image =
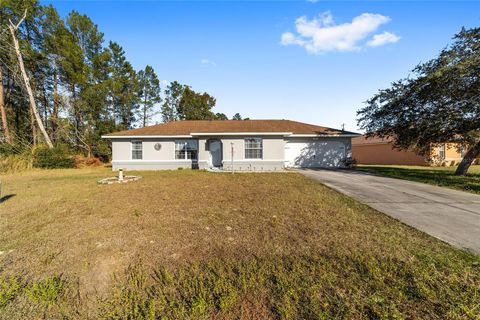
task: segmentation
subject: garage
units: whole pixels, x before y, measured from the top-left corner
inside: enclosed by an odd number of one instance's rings
[[[286,167],[309,168],[334,167],[342,167],[346,158],[346,145],[345,141],[329,139],[322,139],[318,140],[308,139],[303,140],[291,140],[286,142],[285,147],[285,163]]]

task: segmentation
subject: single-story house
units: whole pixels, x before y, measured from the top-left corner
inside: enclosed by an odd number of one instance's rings
[[[187,168],[197,168],[204,169],[216,167],[225,170],[252,171],[270,171],[279,170],[289,167],[345,167],[351,158],[351,138],[359,135],[355,133],[293,121],[283,120],[201,120],[197,121],[177,121],[108,134],[102,137],[112,141],[112,169],[149,170]]]
[[[463,152],[461,148],[459,149],[455,143],[444,143],[437,147],[434,147],[430,154],[432,159],[428,159],[410,150],[399,150],[393,148],[393,138],[367,137],[362,135],[352,139],[352,156],[358,164],[377,165],[456,165],[463,159]]]

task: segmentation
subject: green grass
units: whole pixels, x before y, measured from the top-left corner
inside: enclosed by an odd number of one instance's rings
[[[412,166],[408,166],[386,165],[382,166],[374,165],[358,165],[355,170],[369,172],[389,177],[414,181],[451,188],[474,193],[480,194],[480,165],[475,165],[471,166],[467,175],[465,176],[455,176],[454,174],[456,167],[434,167]]]
[[[13,301],[19,293],[21,289],[21,285],[18,279],[14,277],[12,278],[7,278],[4,277],[0,278],[0,308],[2,308],[6,307],[9,303]]]
[[[107,300],[100,317],[107,319],[157,319],[163,317],[171,319],[209,319],[213,317],[232,319],[333,319],[339,318],[350,319],[367,318],[374,319],[411,318],[425,319],[429,318],[472,319],[478,316],[478,288],[468,287],[467,291],[462,291],[463,277],[444,277],[444,272],[456,272],[453,264],[433,263],[428,258],[422,261],[414,259],[410,262],[390,258],[384,259],[370,254],[337,253],[328,255],[278,257],[266,259],[224,260],[194,265],[172,272],[162,268],[149,275],[140,270],[129,273],[127,284],[117,288],[113,298]],[[470,266],[455,265],[469,274],[478,267],[478,261],[472,260]],[[441,283],[436,282],[441,278],[447,281]]]
[[[106,169],[97,169],[35,170],[1,176],[5,194],[15,195],[1,203],[0,243],[0,319],[351,319],[478,319],[480,315],[480,257],[457,249],[400,223],[297,173],[276,173],[224,174],[187,170],[164,172],[141,172],[142,179],[131,184],[97,185],[98,180],[113,174]]]
[[[54,277],[52,278],[46,278],[41,281],[32,283],[32,285],[26,288],[25,292],[27,297],[34,302],[49,304],[51,304],[58,300],[59,296],[61,295],[64,288],[64,281],[59,277]]]

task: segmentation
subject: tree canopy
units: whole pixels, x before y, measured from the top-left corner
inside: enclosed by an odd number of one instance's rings
[[[480,154],[480,28],[464,29],[454,36],[452,44],[442,50],[436,58],[418,65],[412,72],[411,76],[393,83],[390,88],[381,90],[374,96],[366,102],[366,106],[358,111],[358,123],[368,136],[394,137],[394,146],[401,149],[411,149],[427,157],[432,157],[431,151],[433,147],[448,142],[456,143],[458,147],[467,150],[456,172],[460,175],[465,174],[473,160]]]
[[[159,112],[164,122],[186,119],[225,119],[225,114],[213,112],[216,101],[209,93],[196,93],[191,87],[172,81],[165,89],[162,96],[159,78],[150,64],[138,72],[128,60],[126,52],[119,43],[112,41],[105,43],[104,35],[89,17],[74,10],[63,19],[52,5],[41,5],[38,0],[3,0],[0,10],[0,144],[7,144],[18,150],[28,148],[43,142],[47,137],[56,145],[66,145],[75,152],[107,158],[111,155],[109,143],[101,138],[103,134],[150,124]],[[14,48],[14,43],[8,30],[9,20],[19,24],[16,33],[25,68],[38,110],[39,121],[35,120],[35,114],[31,107]],[[40,135],[39,122],[46,131],[46,135]],[[26,11],[25,20],[21,19]]]
[[[216,99],[207,93],[199,93],[192,90],[190,86],[184,85],[174,81],[165,89],[165,97],[161,112],[163,121],[166,122],[182,120],[228,120],[228,117],[223,113],[215,113],[211,110],[215,107]],[[233,116],[233,120],[237,120],[242,117],[238,113]]]
[[[160,90],[160,82],[152,67],[147,65],[144,70],[140,70],[138,74],[139,83],[140,89],[140,98],[142,106],[142,110],[140,116],[144,128],[146,126],[151,118],[158,113],[155,109],[155,105],[161,102]]]

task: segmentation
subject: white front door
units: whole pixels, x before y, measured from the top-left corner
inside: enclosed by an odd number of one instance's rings
[[[209,149],[211,162],[211,166],[215,167],[219,167],[222,166],[222,146],[221,141],[217,140],[213,140],[209,142]]]
[[[325,140],[319,141],[311,140],[313,141],[299,142],[287,142],[285,146],[285,167],[300,167],[304,168],[321,167],[337,167],[342,166],[346,152],[344,143],[339,141],[333,141]]]

